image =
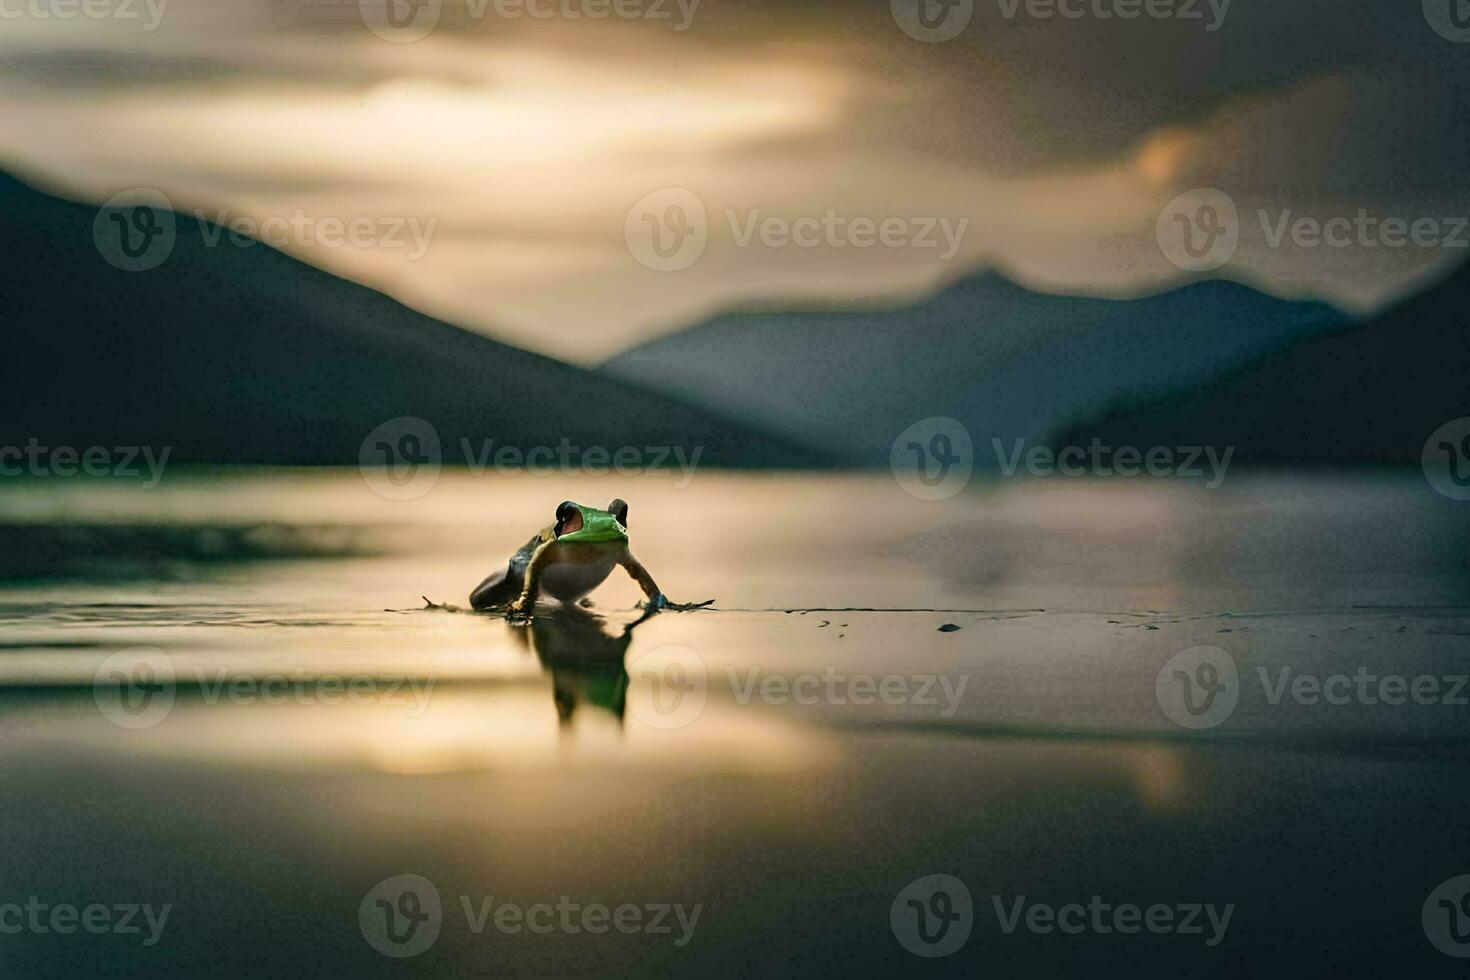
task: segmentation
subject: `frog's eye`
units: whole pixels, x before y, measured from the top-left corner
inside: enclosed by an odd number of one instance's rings
[[[608,506],[608,512],[614,516],[621,525],[626,529],[628,525],[628,506],[626,502],[620,499],[614,499]]]
[[[582,529],[583,525],[581,511],[573,501],[565,501],[558,506],[556,513],[556,524],[554,532],[557,537]]]

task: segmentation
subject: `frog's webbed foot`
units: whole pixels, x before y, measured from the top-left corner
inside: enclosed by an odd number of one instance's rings
[[[660,592],[646,603],[645,608],[654,611],[688,611],[708,607],[717,600],[711,599],[696,603],[677,603],[673,602]]]
[[[525,623],[531,620],[535,601],[523,596],[515,601],[505,606],[504,610],[507,621],[514,623]]]

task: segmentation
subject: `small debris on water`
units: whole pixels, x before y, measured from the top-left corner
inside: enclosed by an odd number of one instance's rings
[[[962,628],[954,623],[946,623],[938,627],[937,631],[946,633],[958,631]]]

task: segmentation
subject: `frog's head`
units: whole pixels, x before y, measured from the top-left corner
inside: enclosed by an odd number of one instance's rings
[[[613,542],[624,542],[628,541],[627,528],[628,505],[620,499],[614,499],[604,511],[565,500],[557,509],[554,533],[559,541],[594,543]]]

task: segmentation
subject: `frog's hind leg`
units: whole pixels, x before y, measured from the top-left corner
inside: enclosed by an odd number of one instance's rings
[[[532,539],[510,559],[506,567],[494,572],[475,588],[470,596],[470,604],[476,611],[508,605],[520,596],[524,588],[526,571],[531,557],[541,540],[539,536]]]
[[[492,573],[474,589],[470,596],[470,605],[476,610],[483,610],[509,604],[521,595],[524,583],[523,568],[518,568],[517,563],[513,561],[504,568]]]

